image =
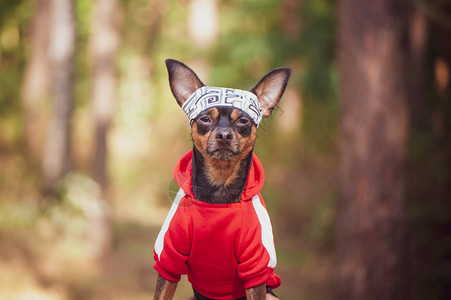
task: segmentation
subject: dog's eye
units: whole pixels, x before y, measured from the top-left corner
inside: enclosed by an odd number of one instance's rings
[[[250,122],[249,121],[248,119],[243,117],[244,118],[241,118],[236,122],[240,125],[246,125]]]
[[[211,121],[211,119],[207,116],[203,116],[200,118],[200,122],[201,121],[204,123],[210,123]]]

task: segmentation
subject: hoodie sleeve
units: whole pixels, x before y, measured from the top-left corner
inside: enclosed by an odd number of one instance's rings
[[[245,288],[250,288],[265,283],[271,288],[275,288],[279,286],[281,282],[280,277],[273,273],[276,263],[276,256],[273,237],[272,228],[269,217],[263,202],[261,200],[261,196],[257,195],[247,204],[246,208],[243,212],[243,225],[239,243],[236,254],[238,265],[237,269],[238,275],[245,283]]]
[[[154,248],[154,255],[155,263],[154,267],[161,276],[170,281],[179,281],[182,274],[187,274],[188,270],[186,262],[187,262],[190,247],[189,238],[189,217],[186,212],[186,206],[179,204],[183,201],[185,194],[180,188],[156,240]]]

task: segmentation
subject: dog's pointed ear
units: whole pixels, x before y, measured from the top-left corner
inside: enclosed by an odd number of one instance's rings
[[[260,105],[262,109],[263,118],[266,118],[270,116],[273,110],[280,100],[284,92],[291,74],[291,68],[279,68],[271,71],[263,77],[257,85],[250,91],[257,95]]]
[[[192,69],[187,66],[181,62],[173,59],[166,59],[166,64],[168,72],[171,91],[179,105],[182,106],[184,102],[188,99],[191,94],[204,85]]]

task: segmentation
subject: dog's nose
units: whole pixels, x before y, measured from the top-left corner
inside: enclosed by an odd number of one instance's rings
[[[217,131],[216,136],[217,141],[222,142],[230,142],[233,138],[233,136],[231,130],[227,129],[221,129]]]

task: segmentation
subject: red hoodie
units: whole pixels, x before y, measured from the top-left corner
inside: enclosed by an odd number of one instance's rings
[[[225,204],[210,204],[195,199],[192,189],[192,150],[178,162],[174,170],[174,177],[181,188],[178,192],[171,208],[158,236],[154,248],[155,268],[161,276],[170,281],[179,281],[181,275],[186,274],[193,287],[201,294],[210,298],[221,299],[235,299],[245,296],[245,289],[265,283],[272,288],[278,287],[281,282],[280,277],[273,273],[276,262],[276,258],[271,223],[260,191],[264,183],[264,171],[255,153],[253,159],[246,185],[243,192],[239,203]]]

